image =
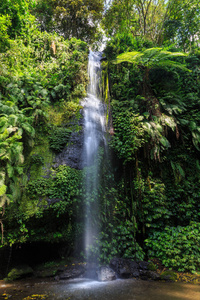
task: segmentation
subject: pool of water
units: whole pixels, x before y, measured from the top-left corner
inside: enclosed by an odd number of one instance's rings
[[[83,279],[77,279],[66,281],[61,281],[57,282],[52,280],[35,280],[32,279],[24,281],[17,281],[12,284],[5,284],[2,280],[0,283],[0,299],[5,299],[6,296],[2,294],[7,294],[7,299],[20,300],[33,295],[46,295],[45,299],[52,300],[95,300],[159,300],[200,300],[200,285],[195,285],[183,283],[156,282],[150,281],[144,281],[132,279],[122,280],[118,280],[110,282],[100,282]],[[37,300],[42,298],[33,298]]]

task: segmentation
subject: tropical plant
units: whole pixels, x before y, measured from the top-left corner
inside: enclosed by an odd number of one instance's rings
[[[1,188],[3,189],[4,193],[0,193],[2,198],[6,192],[5,186],[7,185],[8,179],[10,189],[8,192],[15,197],[16,190],[13,184],[18,181],[18,176],[22,174],[23,171],[22,166],[23,160],[24,162],[22,137],[26,134],[26,137],[32,138],[34,135],[34,130],[32,126],[32,117],[27,117],[15,106],[10,102],[4,104],[0,103],[0,118],[1,116],[0,122],[1,126],[0,135],[0,152],[1,168],[2,178],[3,179]]]
[[[151,48],[145,50],[141,52],[136,51],[123,53],[117,56],[116,60],[113,61],[114,64],[127,63],[131,63],[135,66],[141,70],[142,74],[141,87],[142,85],[142,91],[141,93],[144,98],[143,101],[146,107],[143,113],[146,119],[144,122],[143,126],[149,135],[151,139],[152,151],[152,158],[160,159],[160,153],[162,149],[167,149],[170,145],[170,144],[165,135],[166,130],[164,129],[170,128],[178,134],[177,123],[176,118],[162,113],[159,101],[155,96],[151,88],[150,77],[150,71],[158,68],[165,69],[168,71],[176,69],[180,69],[185,71],[189,71],[184,65],[179,62],[172,60],[176,57],[186,56],[185,54],[178,52],[173,52],[167,51],[161,48]]]
[[[94,41],[95,36],[98,32],[98,24],[102,17],[103,9],[103,0],[92,1],[84,0],[62,0],[60,1],[52,0],[50,1],[38,1],[34,12],[38,17],[41,23],[42,29],[53,31],[54,30],[58,33],[62,35],[67,39],[74,37],[84,40],[88,42]]]
[[[182,272],[185,271],[195,272],[200,270],[199,247],[200,237],[199,239],[200,224],[198,223],[191,222],[191,224],[185,227],[180,226],[176,227],[166,227],[164,231],[160,232],[155,232],[145,241],[148,248],[149,257],[153,258],[159,258],[166,267],[175,269]]]

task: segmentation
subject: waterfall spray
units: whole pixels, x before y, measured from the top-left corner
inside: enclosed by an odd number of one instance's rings
[[[90,51],[89,56],[88,71],[89,77],[89,81],[88,92],[87,96],[82,104],[84,108],[84,148],[83,152],[85,172],[85,193],[84,197],[85,205],[85,243],[84,248],[87,261],[89,261],[91,257],[90,256],[91,249],[95,246],[96,239],[98,238],[99,228],[98,222],[99,212],[98,194],[99,174],[100,173],[98,159],[98,152],[101,145],[105,147],[106,143],[105,135],[105,105],[99,100],[98,95],[98,86],[100,78],[100,65],[101,53],[95,52]]]

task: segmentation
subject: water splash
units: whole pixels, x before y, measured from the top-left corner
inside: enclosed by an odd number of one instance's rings
[[[100,70],[101,66],[100,62],[101,58],[101,52],[94,52],[90,51],[89,56],[88,71],[90,82],[88,88],[88,92],[87,96],[82,104],[84,108],[83,112],[84,118],[84,148],[83,152],[85,172],[85,195],[84,199],[86,208],[85,211],[85,243],[84,247],[87,260],[89,260],[89,252],[94,246],[98,236],[99,230],[98,214],[99,210],[98,195],[99,175],[100,171],[100,165],[98,159],[98,153],[101,146],[106,147],[105,130],[105,106],[100,100],[98,96],[99,91],[100,77]]]

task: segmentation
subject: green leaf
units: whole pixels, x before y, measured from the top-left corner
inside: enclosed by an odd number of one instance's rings
[[[0,196],[2,196],[6,193],[7,187],[7,186],[3,184],[3,185],[0,186]]]

